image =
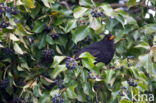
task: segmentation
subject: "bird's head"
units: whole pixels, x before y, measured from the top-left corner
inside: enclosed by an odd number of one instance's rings
[[[105,36],[103,40],[106,41],[113,41],[115,37],[115,35],[109,34]]]

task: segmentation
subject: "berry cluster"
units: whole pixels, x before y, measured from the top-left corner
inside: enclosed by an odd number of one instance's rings
[[[104,13],[100,11],[94,9],[94,10],[91,11],[92,18],[93,17],[104,17]]]
[[[13,99],[13,103],[28,103],[23,99],[18,97],[14,97]]]
[[[54,33],[50,35],[52,36],[51,37],[55,40],[59,38],[59,34],[58,33]]]
[[[58,87],[59,88],[61,89],[64,88],[64,81],[59,79],[54,81],[56,82],[55,83]]]
[[[13,14],[11,15],[16,15],[20,12],[14,7],[8,7],[3,4],[5,3],[0,3],[0,15],[2,15],[2,14],[7,12],[8,13]]]
[[[55,95],[52,99],[52,103],[64,103],[64,99],[59,95]]]
[[[0,28],[5,28],[9,26],[10,25],[7,21],[3,21],[1,22],[0,23]]]
[[[42,52],[42,57],[41,58],[42,62],[47,63],[52,63],[53,59],[53,55],[54,53],[52,49],[44,49]]]
[[[2,48],[2,51],[5,56],[9,57],[13,55],[14,54],[14,50],[8,47],[4,48]]]
[[[67,58],[66,63],[66,67],[69,69],[75,69],[77,65],[77,64],[74,58]]]
[[[9,85],[9,80],[7,79],[3,79],[5,80],[0,80],[0,88],[3,89],[7,88]]]
[[[130,85],[128,86],[136,87],[137,85],[137,81],[136,83],[134,79],[130,79],[126,82]]]

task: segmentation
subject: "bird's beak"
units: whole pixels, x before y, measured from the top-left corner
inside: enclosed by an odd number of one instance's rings
[[[115,37],[115,35],[111,35],[113,36],[109,37],[109,40],[113,40]]]

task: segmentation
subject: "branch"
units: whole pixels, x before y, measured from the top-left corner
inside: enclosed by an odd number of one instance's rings
[[[150,6],[148,6],[142,3],[139,3],[133,6],[134,7],[141,6],[145,8],[151,9],[155,11],[156,11],[156,7]],[[113,6],[111,7],[113,8],[126,7],[128,6],[126,4],[122,4],[114,3],[109,5]]]

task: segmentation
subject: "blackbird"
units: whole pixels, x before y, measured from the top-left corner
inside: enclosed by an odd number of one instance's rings
[[[107,35],[103,38],[104,39],[98,42],[94,42],[96,43],[91,44],[88,46],[82,49],[78,52],[75,54],[75,59],[79,59],[79,55],[84,52],[88,52],[94,56],[95,58],[96,56],[96,63],[101,62],[106,63],[104,64],[108,64],[110,62],[114,55],[115,49],[115,47],[114,40],[115,36],[110,34],[108,35]]]

